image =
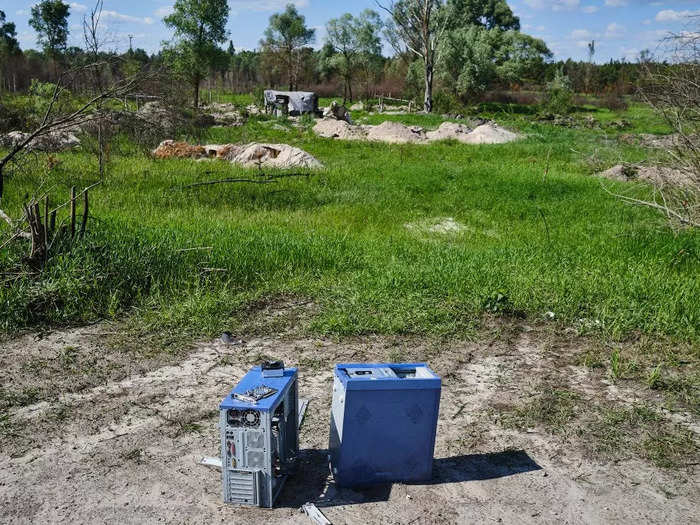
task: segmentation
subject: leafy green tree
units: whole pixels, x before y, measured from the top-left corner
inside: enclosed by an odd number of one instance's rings
[[[505,0],[447,0],[443,14],[446,18],[446,30],[452,30],[464,28],[471,26],[480,26],[487,29],[520,30],[520,20],[512,11]]]
[[[3,88],[7,67],[11,58],[22,54],[18,42],[16,39],[16,27],[14,23],[6,22],[6,14],[0,9],[0,92]]]
[[[367,70],[381,53],[381,42],[379,34],[382,24],[377,13],[369,9],[364,11],[357,17],[347,13],[336,19],[332,19],[326,24],[327,36],[327,41],[322,51],[322,62],[328,64],[325,69],[336,71],[344,80],[344,103],[348,100],[353,101],[352,85],[354,76],[363,68]]]
[[[201,82],[221,58],[221,50],[217,45],[226,41],[227,33],[225,27],[228,20],[229,8],[226,0],[176,0],[173,9],[173,13],[164,18],[164,23],[175,31],[175,42],[168,46],[164,52],[166,59],[176,71],[185,77],[193,88],[194,107],[198,108],[200,86]]]
[[[446,25],[446,19],[440,14],[445,5],[444,0],[400,0],[387,6],[378,3],[379,7],[388,13],[392,19],[387,23],[385,33],[390,43],[399,54],[411,53],[422,59],[424,76],[424,110],[429,113],[433,108],[433,85],[435,70],[439,57],[439,43],[445,31]]]
[[[295,90],[297,87],[302,55],[301,49],[315,41],[315,30],[307,27],[305,17],[299,14],[294,4],[288,4],[284,12],[272,15],[269,20],[269,25],[264,34],[264,38],[261,42],[264,52],[276,55],[282,63],[286,72],[290,91]]]
[[[69,5],[60,0],[43,0],[31,8],[31,17],[29,21],[30,26],[37,32],[37,39],[46,54],[53,60],[57,60],[66,49],[68,33],[68,19],[70,12]]]
[[[503,31],[497,28],[488,29],[480,25],[471,25],[467,27],[448,32],[441,45],[442,66],[440,75],[444,85],[449,86],[454,94],[464,98],[480,95],[497,82],[508,83],[519,81],[524,73],[552,55],[543,41],[513,30]]]

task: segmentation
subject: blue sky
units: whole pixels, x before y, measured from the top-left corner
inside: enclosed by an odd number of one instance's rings
[[[595,60],[599,62],[622,57],[634,59],[642,49],[657,51],[658,41],[670,32],[680,32],[687,28],[687,16],[700,15],[699,0],[513,0],[508,3],[521,20],[522,30],[534,36],[544,39],[557,58],[587,59],[587,42],[595,38],[597,48]],[[134,47],[141,47],[150,52],[156,51],[162,42],[171,36],[162,22],[163,16],[170,12],[173,0],[105,0],[102,21],[112,49],[123,50],[128,49],[129,35],[133,35]],[[271,14],[282,9],[290,0],[229,0],[231,11],[228,26],[230,37],[237,49],[252,49],[256,47]],[[374,0],[291,0],[305,16],[309,25],[317,29],[317,46],[323,43],[325,21],[346,12],[357,13],[368,7],[377,9]],[[27,0],[0,0],[0,9],[6,12],[8,19],[16,23],[21,47],[26,48],[36,47],[35,36],[28,24],[30,4]],[[70,45],[81,45],[82,31],[81,22],[84,15],[93,4],[91,0],[71,1]]]

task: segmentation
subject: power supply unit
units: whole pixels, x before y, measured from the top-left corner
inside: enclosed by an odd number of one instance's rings
[[[297,368],[287,368],[279,361],[254,367],[247,373],[220,404],[221,455],[223,492],[224,501],[228,503],[267,507],[272,507],[289,473],[295,464],[298,453],[298,427],[297,422],[298,400]]]

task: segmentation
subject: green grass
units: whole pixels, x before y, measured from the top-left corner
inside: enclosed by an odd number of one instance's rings
[[[624,205],[604,192],[586,160],[593,154],[603,162],[641,159],[647,154],[630,146],[620,149],[603,130],[570,130],[534,122],[521,113],[493,113],[501,122],[529,134],[526,140],[506,145],[470,146],[447,142],[428,145],[389,146],[384,144],[320,140],[307,131],[289,127],[284,132],[256,119],[242,128],[213,128],[206,140],[217,143],[258,140],[290,143],[309,151],[326,164],[327,169],[308,178],[289,178],[270,185],[219,185],[183,190],[182,186],[198,181],[252,174],[222,162],[154,161],[123,145],[113,156],[105,182],[92,191],[90,233],[69,255],[54,258],[41,276],[8,277],[0,291],[0,329],[9,333],[35,325],[77,323],[104,317],[133,316],[151,328],[196,336],[215,333],[230,325],[251,301],[281,294],[304,296],[320,307],[307,329],[324,334],[408,333],[427,334],[466,334],[474,328],[499,293],[509,308],[501,315],[523,314],[537,321],[551,310],[563,327],[591,320],[605,336],[624,337],[635,331],[697,342],[700,331],[700,273],[696,262],[700,252],[700,234],[687,231],[674,234],[653,211]],[[40,166],[8,180],[3,209],[17,215],[24,199],[42,183],[55,201],[66,199],[71,185],[86,186],[95,180],[95,160],[85,153],[58,154],[60,164],[47,174]],[[452,216],[466,227],[462,233],[443,235],[411,230],[405,224]],[[18,271],[25,246],[0,253],[0,270],[6,276]],[[440,122],[435,116],[390,117],[435,128]],[[643,186],[624,187],[641,197],[649,191]],[[205,250],[180,251],[191,247],[212,247]],[[678,253],[692,254],[678,263]]]

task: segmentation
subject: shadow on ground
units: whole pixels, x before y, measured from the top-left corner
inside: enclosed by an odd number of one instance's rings
[[[298,471],[288,479],[277,503],[281,507],[297,508],[307,502],[313,502],[319,507],[328,507],[389,501],[393,484],[385,484],[364,488],[344,488],[336,487],[328,470],[328,450],[302,450],[300,454]],[[435,459],[433,465],[433,479],[424,482],[408,483],[412,485],[433,485],[495,479],[540,470],[540,466],[523,450],[508,450],[503,452],[466,455]]]

